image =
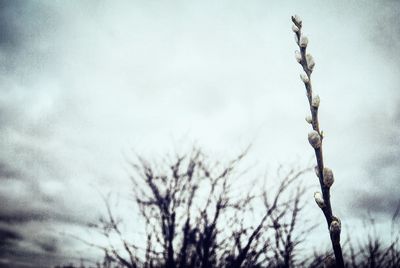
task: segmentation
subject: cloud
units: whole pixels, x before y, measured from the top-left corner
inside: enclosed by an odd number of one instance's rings
[[[25,4],[20,1],[2,1],[0,11],[0,34],[2,37],[0,40],[0,47],[3,49],[14,49],[22,44],[21,40],[22,36],[20,32],[22,27],[19,26],[18,16],[20,12],[25,10],[24,8]]]
[[[369,212],[375,215],[381,215],[392,216],[400,204],[400,199],[398,194],[400,191],[400,187],[398,182],[400,178],[400,122],[400,111],[398,105],[396,110],[388,114],[384,112],[380,111],[371,116],[364,132],[367,137],[370,144],[374,144],[371,156],[363,166],[365,169],[365,176],[360,179],[364,180],[363,185],[354,189],[355,195],[353,196],[352,203],[353,210],[358,214],[364,215]]]
[[[297,12],[304,17],[305,30],[310,38],[310,48],[316,60],[315,88],[321,95],[321,123],[327,134],[325,150],[327,163],[333,167],[338,181],[333,190],[335,208],[346,214],[350,198],[354,208],[347,215],[369,211],[388,215],[396,203],[399,151],[398,142],[399,116],[394,114],[398,92],[398,57],[394,57],[400,45],[399,20],[399,3],[395,1],[351,3],[344,1],[330,4],[313,2],[277,4],[255,1],[244,5],[241,1],[203,2],[187,1],[166,4],[159,1],[121,1],[112,4],[102,1],[69,2],[47,1],[1,1],[0,8],[0,127],[0,235],[7,241],[5,247],[14,249],[22,260],[51,258],[52,264],[60,264],[67,247],[60,243],[61,238],[51,235],[59,231],[85,227],[86,223],[96,219],[100,210],[98,191],[128,192],[123,155],[131,146],[136,152],[158,156],[169,149],[172,140],[181,145],[181,135],[225,156],[253,141],[252,160],[264,163],[284,162],[297,155],[307,163],[312,153],[305,138],[308,128],[303,119],[308,110],[292,53],[295,48],[290,31],[290,15]],[[354,197],[354,188],[364,181],[364,187]],[[79,248],[79,244],[71,242],[69,248]],[[11,253],[6,260],[16,262]]]
[[[8,229],[1,229],[0,227],[0,242],[1,240],[0,247],[4,250],[5,250],[11,247],[15,246],[15,241],[22,240],[23,238],[20,234],[14,231],[12,231]]]

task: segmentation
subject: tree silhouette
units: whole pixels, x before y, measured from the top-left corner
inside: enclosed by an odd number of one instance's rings
[[[103,250],[108,261],[123,267],[203,267],[290,267],[304,262],[294,258],[294,253],[312,227],[302,228],[297,227],[304,204],[302,198],[305,191],[298,178],[308,170],[295,167],[285,170],[282,166],[278,173],[280,180],[274,180],[275,189],[266,189],[265,183],[259,185],[255,181],[247,181],[243,173],[239,173],[236,168],[246,153],[241,154],[236,158],[224,165],[216,161],[212,162],[198,149],[193,149],[189,154],[177,156],[158,165],[151,163],[140,157],[129,163],[134,172],[131,177],[135,202],[145,223],[143,227],[145,232],[143,245],[135,245],[126,240],[120,229],[121,222],[113,215],[112,210],[106,198],[107,216],[101,219],[99,223],[91,225],[108,238],[116,234],[121,244],[104,246],[93,245]],[[295,233],[295,229],[301,230]]]
[[[122,267],[139,267],[150,268],[165,267],[174,268],[189,267],[277,267],[281,268],[298,267],[337,267],[331,253],[320,248],[311,255],[308,235],[315,226],[303,211],[304,205],[303,197],[306,190],[299,179],[310,168],[288,167],[280,167],[271,181],[273,186],[268,187],[264,179],[248,180],[245,172],[240,172],[239,165],[246,152],[225,164],[211,160],[200,149],[194,149],[187,154],[167,158],[160,163],[150,162],[140,157],[130,163],[132,170],[131,178],[134,201],[141,219],[136,227],[143,229],[142,242],[132,242],[122,230],[123,221],[114,215],[109,197],[104,197],[106,214],[90,226],[107,238],[108,244],[102,245],[86,241],[79,237],[75,237],[90,246],[100,249],[104,254],[104,259],[97,267],[109,268]],[[343,256],[345,267],[371,267],[399,267],[400,261],[398,218],[400,209],[398,207],[392,218],[392,242],[386,243],[377,235],[372,217],[365,226],[366,240],[360,241],[354,246],[355,235],[349,235],[343,243]]]

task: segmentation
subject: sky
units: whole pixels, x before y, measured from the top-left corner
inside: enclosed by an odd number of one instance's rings
[[[304,32],[310,39],[308,51],[315,57],[316,65],[313,75],[313,89],[321,96],[320,123],[325,134],[324,145],[325,162],[335,173],[336,182],[331,190],[334,209],[350,231],[370,213],[381,226],[382,235],[399,201],[400,185],[400,74],[400,1],[251,1],[228,0],[214,1],[24,1],[0,0],[0,249],[0,267],[45,267],[70,261],[74,257],[82,256],[83,246],[63,233],[83,234],[88,222],[95,220],[103,209],[99,192],[127,193],[130,187],[126,162],[133,152],[152,159],[174,151],[185,151],[194,143],[215,159],[231,159],[252,143],[247,160],[257,173],[288,163],[309,163],[313,153],[306,138],[309,128],[304,118],[309,111],[304,88],[299,77],[301,71],[293,56],[296,46],[291,28],[290,15],[298,14],[303,18]],[[304,179],[312,181],[317,179],[311,174]],[[314,232],[327,232],[323,226]],[[323,222],[321,212],[316,218]]]

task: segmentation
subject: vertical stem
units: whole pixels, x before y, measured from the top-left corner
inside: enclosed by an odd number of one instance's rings
[[[336,267],[344,268],[344,263],[342,251],[340,243],[340,222],[337,218],[333,216],[330,198],[330,186],[325,185],[324,180],[324,165],[322,147],[323,136],[319,126],[318,113],[319,104],[317,105],[313,105],[313,93],[311,80],[311,76],[313,69],[313,59],[308,55],[306,51],[308,39],[302,39],[302,35],[301,31],[302,27],[302,21],[296,16],[291,18],[294,24],[293,31],[295,32],[296,42],[300,49],[300,56],[298,60],[308,78],[304,81],[311,114],[311,123],[313,130],[317,132],[321,141],[321,145],[314,148],[317,164],[317,168],[319,180],[323,201],[323,205],[321,208],[326,220],[335,257],[336,263]],[[333,220],[335,224],[332,225]]]

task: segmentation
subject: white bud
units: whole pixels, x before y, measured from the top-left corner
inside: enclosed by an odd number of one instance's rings
[[[294,15],[293,17],[292,15],[292,19],[293,23],[300,25],[302,25],[302,21],[300,17],[298,15]]]
[[[292,27],[292,31],[296,33],[299,31],[299,28],[295,25],[293,23]]]
[[[302,73],[301,75],[300,73],[300,77],[305,84],[309,83],[309,78],[306,74]]]
[[[305,36],[303,34],[300,38],[300,44],[299,42],[300,47],[304,47],[303,48],[307,47],[308,43],[308,38]]]
[[[307,67],[311,70],[313,70],[315,65],[315,62],[311,54],[307,54],[306,57],[307,63]]]
[[[307,123],[312,124],[312,118],[309,114],[308,117],[307,115],[305,119]]]
[[[325,167],[323,170],[323,181],[325,186],[327,187],[331,187],[334,181],[334,178],[332,170],[329,168]]]
[[[320,99],[319,95],[316,95],[312,97],[312,99],[311,103],[312,107],[317,108],[318,108],[320,103]]]
[[[337,217],[333,215],[332,216],[332,221],[337,221],[341,227],[341,220]]]
[[[330,228],[329,228],[331,236],[332,242],[336,243],[340,242],[340,239],[341,225],[340,221],[334,220],[333,219],[330,225]]]
[[[320,148],[321,144],[321,138],[318,132],[314,130],[308,134],[308,138],[309,142],[314,149]]]
[[[296,50],[295,53],[295,57],[297,62],[300,63],[302,59],[302,57],[299,51]]]
[[[324,208],[325,206],[325,204],[321,193],[320,192],[316,192],[315,191],[314,196],[315,201],[320,208]]]

